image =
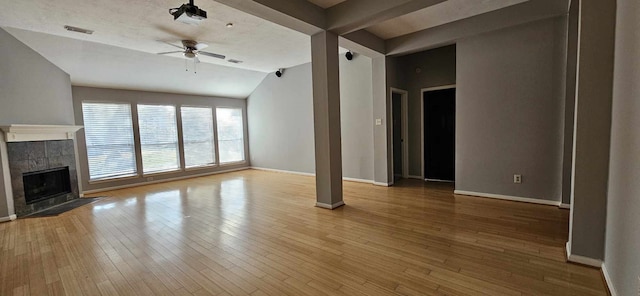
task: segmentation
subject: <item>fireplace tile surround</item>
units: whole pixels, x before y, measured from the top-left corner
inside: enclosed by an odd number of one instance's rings
[[[80,189],[78,178],[75,145],[75,133],[84,127],[73,125],[48,125],[13,124],[0,126],[0,174],[5,188],[0,194],[6,201],[7,217],[0,217],[0,222],[9,221],[28,214],[54,206],[80,197]],[[62,192],[71,191],[56,196],[29,204],[25,202],[24,181],[24,174],[37,172],[59,168],[69,169],[70,190],[66,189]]]
[[[73,140],[54,140],[50,141],[12,142],[7,144],[9,167],[13,192],[14,206],[15,212],[18,217],[42,210],[73,199],[79,198],[79,194],[75,153]],[[71,185],[71,192],[69,193],[30,204],[26,204],[23,180],[23,174],[31,172],[58,168],[69,166],[69,178]]]

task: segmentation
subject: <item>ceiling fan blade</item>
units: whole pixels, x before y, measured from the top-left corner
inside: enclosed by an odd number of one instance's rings
[[[166,44],[177,48],[184,49],[184,48],[185,47],[181,46],[165,41],[160,41]]]
[[[223,59],[227,58],[223,55],[207,52],[201,52],[203,51],[199,52],[199,54],[207,56],[221,59]]]
[[[171,52],[166,52],[156,53],[159,55],[171,54],[178,53],[183,53],[183,51],[169,51]]]
[[[208,45],[204,43],[198,43],[195,45],[195,49],[199,51],[204,49],[208,47]]]

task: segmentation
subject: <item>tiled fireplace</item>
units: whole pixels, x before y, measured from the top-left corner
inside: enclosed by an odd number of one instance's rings
[[[6,150],[6,155],[3,159],[2,164],[4,172],[9,172],[10,182],[5,175],[5,185],[10,184],[7,199],[9,210],[19,217],[57,205],[79,197],[79,191],[75,153],[74,134],[81,127],[75,126],[51,126],[13,125],[3,127],[2,150]]]
[[[73,140],[56,140],[50,141],[10,142],[7,146],[15,213],[19,217],[51,207],[79,197],[75,153]]]

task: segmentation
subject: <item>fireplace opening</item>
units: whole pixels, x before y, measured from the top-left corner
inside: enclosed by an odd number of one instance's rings
[[[29,204],[55,197],[61,195],[71,193],[70,177],[69,172],[69,167],[64,167],[27,173],[23,173],[23,180],[26,204]]]

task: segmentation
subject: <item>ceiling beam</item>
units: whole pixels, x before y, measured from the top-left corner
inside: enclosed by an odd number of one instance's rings
[[[327,29],[339,35],[344,35],[376,24],[384,21],[426,8],[445,1],[445,0],[349,0],[326,9],[326,19]]]
[[[385,55],[386,51],[385,41],[373,34],[365,30],[360,30],[341,36],[339,42],[340,46],[372,58],[383,56]]]
[[[311,36],[325,30],[326,26],[325,10],[305,0],[215,0],[215,1],[233,8],[294,30]]]
[[[454,43],[459,39],[468,37],[495,30],[543,19],[567,14],[568,10],[568,0],[529,0],[529,1],[502,9],[453,22],[445,25],[427,29],[410,34],[386,40],[387,55],[394,56],[408,54]]]

